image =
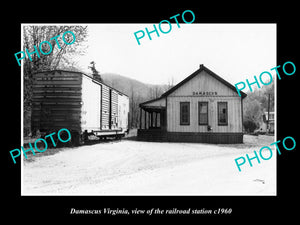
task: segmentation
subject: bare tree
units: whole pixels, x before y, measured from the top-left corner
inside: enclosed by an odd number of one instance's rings
[[[168,79],[168,89],[171,89],[174,85],[174,78],[172,75],[172,77]]]
[[[41,71],[59,69],[66,69],[75,68],[73,58],[73,56],[80,55],[84,53],[84,49],[83,44],[85,42],[87,35],[87,26],[36,26],[29,25],[27,26],[23,26],[23,52],[26,48],[30,52],[35,51],[34,46],[38,49],[40,45],[43,41],[47,41],[51,43],[52,49],[51,53],[48,55],[42,55],[38,56],[36,53],[30,55],[31,60],[27,57],[23,59],[24,77],[24,118],[27,118],[24,125],[25,131],[26,129],[25,124],[29,124],[27,120],[30,120],[30,116],[26,115],[31,113],[32,85],[33,77],[36,72]],[[50,39],[57,36],[61,36],[65,31],[72,31],[76,37],[76,41],[71,45],[67,45],[60,40],[58,38],[59,48],[55,39],[51,40]],[[42,44],[41,48],[43,52],[48,52],[51,50],[49,45]],[[69,44],[73,38],[71,34],[70,35],[66,34],[64,37]]]

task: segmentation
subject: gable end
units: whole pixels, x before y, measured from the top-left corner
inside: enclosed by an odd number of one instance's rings
[[[200,64],[200,68],[193,73],[189,76],[170,89],[163,94],[162,95],[161,97],[166,97],[172,93],[180,87],[192,79],[196,76],[202,71],[204,70],[207,73],[214,78],[219,81],[226,86],[232,90],[237,93],[235,86],[234,86],[216,74],[212,71],[210,70],[202,64]],[[248,95],[241,91],[240,93],[241,93],[242,98],[244,98]]]

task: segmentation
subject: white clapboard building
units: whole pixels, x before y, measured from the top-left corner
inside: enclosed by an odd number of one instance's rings
[[[158,98],[140,104],[140,126],[138,130],[138,140],[153,141],[192,142],[219,143],[243,143],[243,100],[247,95],[241,91],[241,96],[239,96],[234,86],[201,64],[199,69],[170,89]]]

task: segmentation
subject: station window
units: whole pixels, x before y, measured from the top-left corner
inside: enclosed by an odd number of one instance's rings
[[[190,102],[180,102],[180,125],[189,125],[190,123]]]
[[[218,102],[218,125],[228,125],[228,111],[227,102]]]
[[[198,102],[198,111],[199,115],[198,119],[199,121],[199,125],[208,125],[208,102]]]

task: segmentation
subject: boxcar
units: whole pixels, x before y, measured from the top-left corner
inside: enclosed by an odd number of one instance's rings
[[[112,136],[118,138],[123,137],[128,130],[129,99],[128,96],[113,88],[83,73],[70,71],[55,70],[40,72],[34,74],[32,96],[32,113],[31,126],[33,133],[38,130],[45,135],[57,131],[62,128],[66,128],[71,132],[72,138],[72,142],[77,145],[88,139],[88,135],[95,135],[99,137],[105,137]]]

